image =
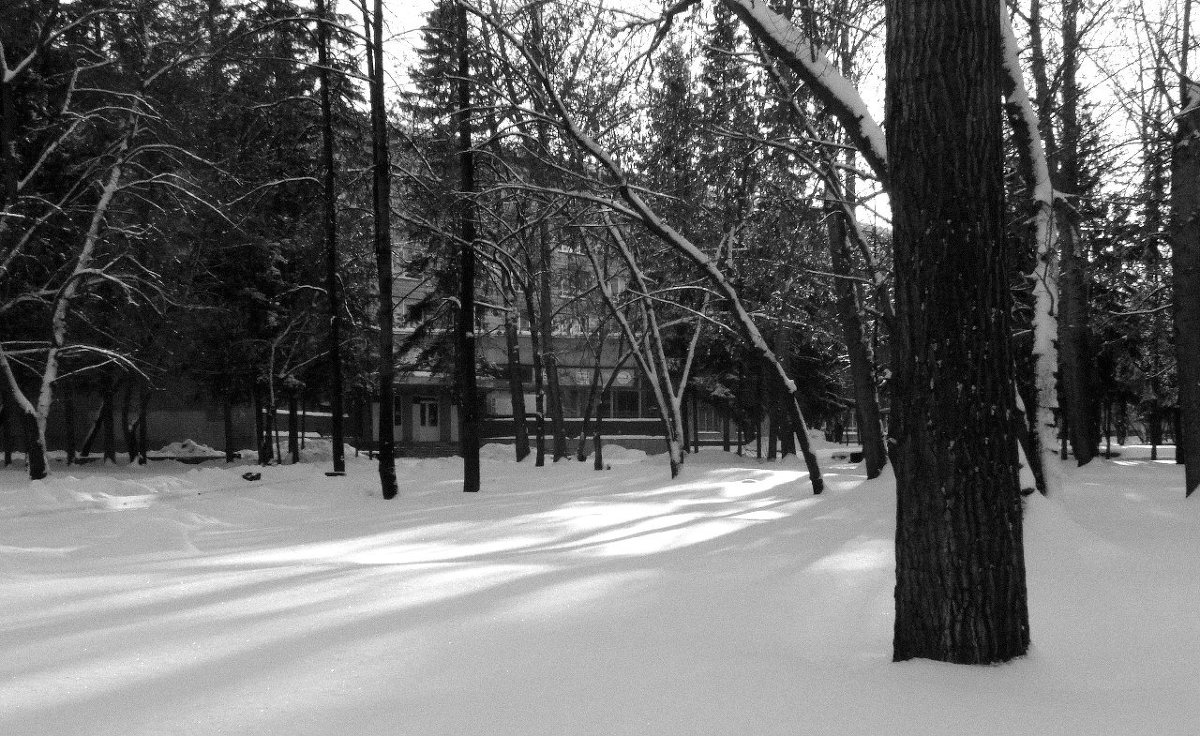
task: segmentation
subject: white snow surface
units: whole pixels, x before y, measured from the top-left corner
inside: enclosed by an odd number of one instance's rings
[[[463,495],[459,459],[399,460],[400,496],[383,502],[372,462],[349,456],[347,477],[324,477],[322,463],[265,467],[258,482],[242,480],[246,465],[82,466],[31,484],[18,467],[0,471],[0,734],[11,736],[240,734],[335,735],[493,735],[904,734],[1171,735],[1193,734],[1200,719],[1200,543],[1200,502],[1183,500],[1181,467],[1127,446],[1119,458],[1065,470],[1059,498],[1029,497],[1025,523],[1033,648],[1022,660],[991,668],[891,660],[894,486],[890,475],[866,482],[861,466],[833,458],[847,449],[818,442],[828,488],[814,498],[800,461],[771,463],[705,448],[671,481],[661,455],[595,472],[588,463],[562,462],[541,468],[499,457],[483,460],[483,492]]]

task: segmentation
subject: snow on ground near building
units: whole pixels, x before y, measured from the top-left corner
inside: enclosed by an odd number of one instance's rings
[[[1172,463],[1118,458],[1070,471],[1061,499],[1031,498],[1025,524],[1034,650],[1023,660],[994,668],[891,661],[894,487],[890,478],[866,482],[860,467],[833,459],[825,446],[828,492],[814,498],[800,464],[759,462],[706,448],[672,481],[661,458],[633,459],[602,473],[571,461],[540,469],[487,452],[480,495],[462,495],[457,459],[400,460],[400,498],[383,502],[369,461],[351,458],[348,477],[327,478],[322,465],[267,467],[257,483],[242,480],[243,465],[57,468],[51,480],[30,484],[19,469],[0,470],[0,733],[8,736],[216,734],[490,735],[1037,734],[1193,734],[1200,715],[1200,501],[1183,501],[1181,470]]]

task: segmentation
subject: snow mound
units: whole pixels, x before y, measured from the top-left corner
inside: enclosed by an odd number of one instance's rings
[[[639,463],[647,458],[647,454],[644,450],[624,448],[618,445],[604,445],[602,453],[603,455],[603,460],[606,465],[627,465]]]
[[[328,438],[310,438],[305,439],[304,444],[300,451],[300,458],[302,462],[331,462],[333,457],[332,448],[332,440]],[[343,456],[353,456],[357,448],[343,442]],[[291,457],[285,453],[285,457]]]
[[[157,450],[148,452],[147,457],[224,457],[224,453],[209,446],[198,443],[191,439],[187,439],[181,442],[173,442]]]
[[[514,446],[500,443],[489,443],[480,447],[480,458],[483,459],[497,461],[515,461],[515,451]]]

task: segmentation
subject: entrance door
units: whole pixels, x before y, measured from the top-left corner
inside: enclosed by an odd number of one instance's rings
[[[413,416],[413,441],[418,442],[438,442],[441,436],[440,430],[439,404],[437,398],[427,397],[415,397],[412,404]]]

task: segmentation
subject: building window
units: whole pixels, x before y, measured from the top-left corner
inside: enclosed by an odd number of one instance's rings
[[[412,402],[418,406],[418,423],[420,427],[429,428],[435,428],[439,426],[439,405],[436,399],[420,397],[414,399]]]
[[[634,418],[639,416],[638,405],[638,394],[636,390],[612,390],[612,415],[616,418]]]

